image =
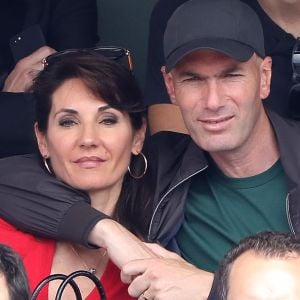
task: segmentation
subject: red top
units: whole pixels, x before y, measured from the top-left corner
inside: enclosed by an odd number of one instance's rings
[[[22,232],[0,218],[0,242],[9,246],[15,250],[22,257],[27,273],[31,290],[33,290],[41,280],[50,275],[55,249],[55,241],[51,240],[38,238],[30,234]],[[120,281],[120,271],[110,260],[101,278],[101,282],[104,288],[108,300],[127,300],[134,299],[127,294],[127,286]],[[99,300],[100,298],[99,294],[96,288],[95,288],[86,299],[89,300]],[[48,289],[46,285],[40,293],[39,299],[48,300]]]

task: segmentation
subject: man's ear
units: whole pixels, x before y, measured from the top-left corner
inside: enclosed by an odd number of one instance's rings
[[[42,157],[45,158],[49,158],[49,154],[48,149],[46,138],[44,133],[43,133],[39,130],[37,122],[34,124],[34,128],[37,141],[39,150]]]
[[[263,99],[267,98],[269,96],[270,90],[271,81],[272,71],[272,61],[271,57],[266,56],[263,60],[260,67],[261,69],[261,75],[260,94],[260,98]]]
[[[170,101],[174,104],[176,104],[175,90],[174,88],[173,77],[171,73],[172,72],[166,73],[165,67],[164,65],[161,69],[161,71],[163,75],[164,80],[167,91],[169,95]]]

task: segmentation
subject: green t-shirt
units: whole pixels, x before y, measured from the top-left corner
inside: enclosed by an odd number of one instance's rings
[[[184,258],[200,268],[213,272],[217,269],[218,264],[228,250],[238,243],[240,239],[252,234],[267,230],[286,232],[290,232],[286,212],[286,199],[288,191],[286,177],[280,161],[277,161],[270,169],[258,175],[246,178],[231,178],[226,176],[212,163],[206,171],[206,172],[195,177],[192,181],[185,206],[185,218],[183,224],[177,234],[176,238]]]

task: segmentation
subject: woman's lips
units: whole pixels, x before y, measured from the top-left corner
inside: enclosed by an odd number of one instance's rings
[[[84,168],[93,168],[97,167],[105,161],[99,157],[95,156],[84,156],[86,157],[82,157],[76,160],[75,161],[75,162],[79,167]]]

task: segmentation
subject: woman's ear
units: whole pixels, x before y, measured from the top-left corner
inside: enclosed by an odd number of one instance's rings
[[[38,123],[36,121],[34,125],[35,135],[37,140],[38,146],[40,153],[43,158],[49,158],[49,155],[47,143],[46,139],[45,134],[40,131],[38,127]]]
[[[146,121],[144,118],[143,123],[143,124],[140,129],[138,129],[135,133],[132,148],[132,154],[137,155],[141,152],[143,147],[146,133],[147,123],[146,125]]]

